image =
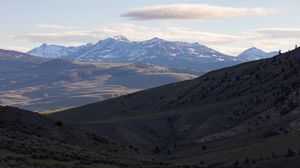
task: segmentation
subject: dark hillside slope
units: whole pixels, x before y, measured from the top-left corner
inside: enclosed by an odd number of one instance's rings
[[[175,83],[152,89],[150,89],[113,99],[108,100],[76,108],[53,114],[53,118],[62,120],[75,126],[86,129],[98,134],[104,134],[111,138],[133,143],[152,151],[157,145],[161,152],[187,150],[193,149],[197,145],[227,138],[244,135],[251,133],[278,135],[299,130],[300,114],[297,109],[300,103],[299,99],[300,77],[300,48],[290,52],[282,54],[272,58],[246,63],[231,67],[211,72],[199,78],[182,82]]]
[[[99,167],[110,167],[131,166],[135,167],[139,165],[153,165],[153,161],[148,161],[135,147],[122,144],[81,131],[82,130],[75,129],[59,121],[54,122],[46,117],[38,114],[11,107],[0,106],[0,167],[40,167],[58,167],[62,168],[67,167],[88,167],[92,166]]]

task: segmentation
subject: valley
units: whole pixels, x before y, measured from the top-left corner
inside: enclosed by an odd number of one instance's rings
[[[20,107],[38,109],[47,108],[46,113],[37,114],[11,107],[1,106],[2,131],[0,140],[2,141],[0,160],[2,164],[16,165],[21,164],[32,166],[53,166],[72,167],[76,165],[83,167],[137,167],[167,167],[171,168],[188,166],[201,167],[263,167],[292,166],[298,164],[300,147],[297,143],[300,139],[299,126],[298,88],[300,83],[298,79],[299,49],[295,50],[269,58],[241,64],[209,72],[198,78],[188,73],[176,73],[167,68],[147,63],[87,62],[37,57],[22,53],[3,50],[1,60],[3,68],[1,98],[2,102],[9,101]],[[82,138],[90,138],[102,137],[105,139],[105,145],[94,147]],[[77,156],[70,154],[70,150],[76,152],[77,146],[81,146],[85,154]],[[45,150],[42,145],[49,146],[49,138],[60,142]],[[39,142],[33,152],[32,145],[28,145],[26,139]],[[122,147],[128,145],[129,152],[121,153],[117,143]],[[61,153],[62,156],[53,158],[46,153]],[[105,160],[96,150],[107,151]],[[57,149],[71,145],[66,152]],[[51,110],[45,104],[60,108]],[[77,142],[88,143],[83,146]],[[66,131],[70,135],[61,135]],[[78,163],[79,158],[86,158]],[[66,104],[70,108],[65,110]],[[14,144],[7,147],[7,143]],[[22,151],[19,144],[23,144]]]
[[[296,49],[269,59],[251,62],[211,72],[193,80],[174,83],[167,85],[134,93],[117,98],[91,104],[49,115],[54,118],[61,120],[74,126],[99,135],[105,135],[110,138],[126,143],[132,143],[147,151],[154,151],[168,160],[177,163],[193,163],[198,164],[200,158],[205,163],[227,165],[234,164],[235,160],[243,160],[249,158],[256,160],[261,156],[266,164],[272,164],[273,160],[269,160],[273,152],[280,158],[285,158],[286,151],[291,148],[296,153],[300,150],[297,142],[299,137],[298,126],[299,121],[298,96],[299,79],[297,73],[300,49]],[[275,148],[271,147],[276,143],[280,144]]]
[[[107,1],[91,0],[87,1],[81,0],[2,0],[0,4],[0,141],[0,168],[300,168],[300,23],[294,18],[300,14],[300,1],[294,0],[243,1],[175,0],[141,0],[135,1],[117,0]]]
[[[34,56],[27,54],[13,51],[1,50],[0,59],[2,75],[0,80],[1,92],[0,100],[2,105],[8,105],[39,112],[54,123],[58,122],[67,127],[84,131],[70,136],[77,137],[87,133],[99,137],[130,146],[137,152],[129,155],[139,162],[156,167],[168,167],[172,168],[178,166],[221,167],[235,165],[263,165],[267,167],[278,162],[285,164],[279,160],[293,159],[286,163],[299,162],[297,153],[300,148],[296,143],[299,139],[298,124],[299,111],[297,102],[298,98],[297,90],[288,88],[298,88],[297,70],[299,49],[270,58],[274,53],[265,53],[255,47],[246,51],[237,57],[241,61],[216,61],[199,63],[197,67],[181,65],[175,66],[164,64],[157,65],[147,62],[140,61],[104,60],[88,61],[65,58],[61,56],[57,58]],[[96,159],[79,163],[70,159],[63,161],[57,158],[52,158],[47,155],[42,157],[2,147],[4,162],[9,164],[18,160],[15,164],[22,164],[43,166],[48,165],[61,165],[66,167],[79,164],[83,167],[90,165],[105,167],[117,167],[124,164],[113,161],[107,165],[107,159],[100,161],[92,151],[85,155]],[[110,154],[111,158],[125,158],[117,152]],[[1,107],[5,111],[18,111],[19,109],[7,107]],[[293,156],[285,157],[288,150],[293,151]],[[108,147],[109,152],[120,150]],[[128,167],[136,164],[125,161]],[[240,62],[252,60],[257,60],[236,65]],[[148,164],[140,159],[149,158]],[[281,144],[274,148],[270,147],[276,143]],[[108,39],[119,43],[119,39]],[[63,140],[64,145],[72,142]],[[46,133],[53,130],[45,130],[40,133]],[[50,137],[44,137],[45,144]],[[46,151],[51,153],[52,147]],[[288,145],[295,142],[294,146]],[[16,119],[20,121],[25,119]]]

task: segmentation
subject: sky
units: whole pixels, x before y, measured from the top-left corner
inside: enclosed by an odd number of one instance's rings
[[[44,43],[71,46],[76,46],[88,43],[94,43],[105,38],[119,35],[123,35],[132,41],[140,41],[150,39],[154,37],[162,38],[166,40],[175,41],[197,42],[227,54],[235,56],[248,48],[255,47],[268,51],[288,50],[294,48],[295,44],[300,44],[300,22],[297,18],[300,14],[299,8],[300,4],[299,0],[191,0],[180,1],[178,0],[111,0],[107,1],[101,0],[0,0],[0,48],[7,49],[16,50],[25,52]]]

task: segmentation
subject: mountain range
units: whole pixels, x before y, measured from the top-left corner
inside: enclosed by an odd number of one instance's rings
[[[246,51],[237,57],[226,55],[198,43],[191,43],[175,41],[167,41],[162,39],[156,38],[144,41],[129,41],[125,36],[120,35],[113,37],[98,41],[96,44],[88,44],[76,47],[67,47],[55,45],[50,45],[44,44],[39,47],[35,48],[28,52],[28,54],[51,58],[62,58],[74,60],[89,61],[121,62],[145,62],[165,66],[170,66],[189,67],[198,68],[207,64],[217,63],[230,64],[236,64],[242,62],[265,58],[273,56],[277,54],[276,52],[266,53],[256,48],[252,48]]]
[[[156,155],[172,164],[186,164],[207,167],[245,167],[274,168],[291,167],[296,168],[300,160],[298,154],[300,150],[299,103],[300,80],[299,76],[300,62],[300,48],[292,51],[270,58],[242,64],[210,72],[196,79],[179,82],[130,94],[124,96],[50,114],[55,120],[60,120],[73,126],[99,135],[103,135],[120,142],[133,144],[146,151],[152,151]]]

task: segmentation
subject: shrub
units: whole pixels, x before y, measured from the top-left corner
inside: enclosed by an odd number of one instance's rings
[[[61,126],[59,127],[63,126],[63,122],[61,121],[57,121],[54,123],[56,126]]]
[[[239,160],[236,160],[234,163],[235,166],[238,166],[239,164]]]
[[[246,158],[244,163],[247,164],[249,164],[250,161],[249,158]]]
[[[155,154],[160,153],[160,148],[157,146],[156,146],[153,152],[153,153],[157,153]]]
[[[287,149],[286,156],[287,157],[292,157],[296,154],[295,153],[293,150],[289,149]]]

